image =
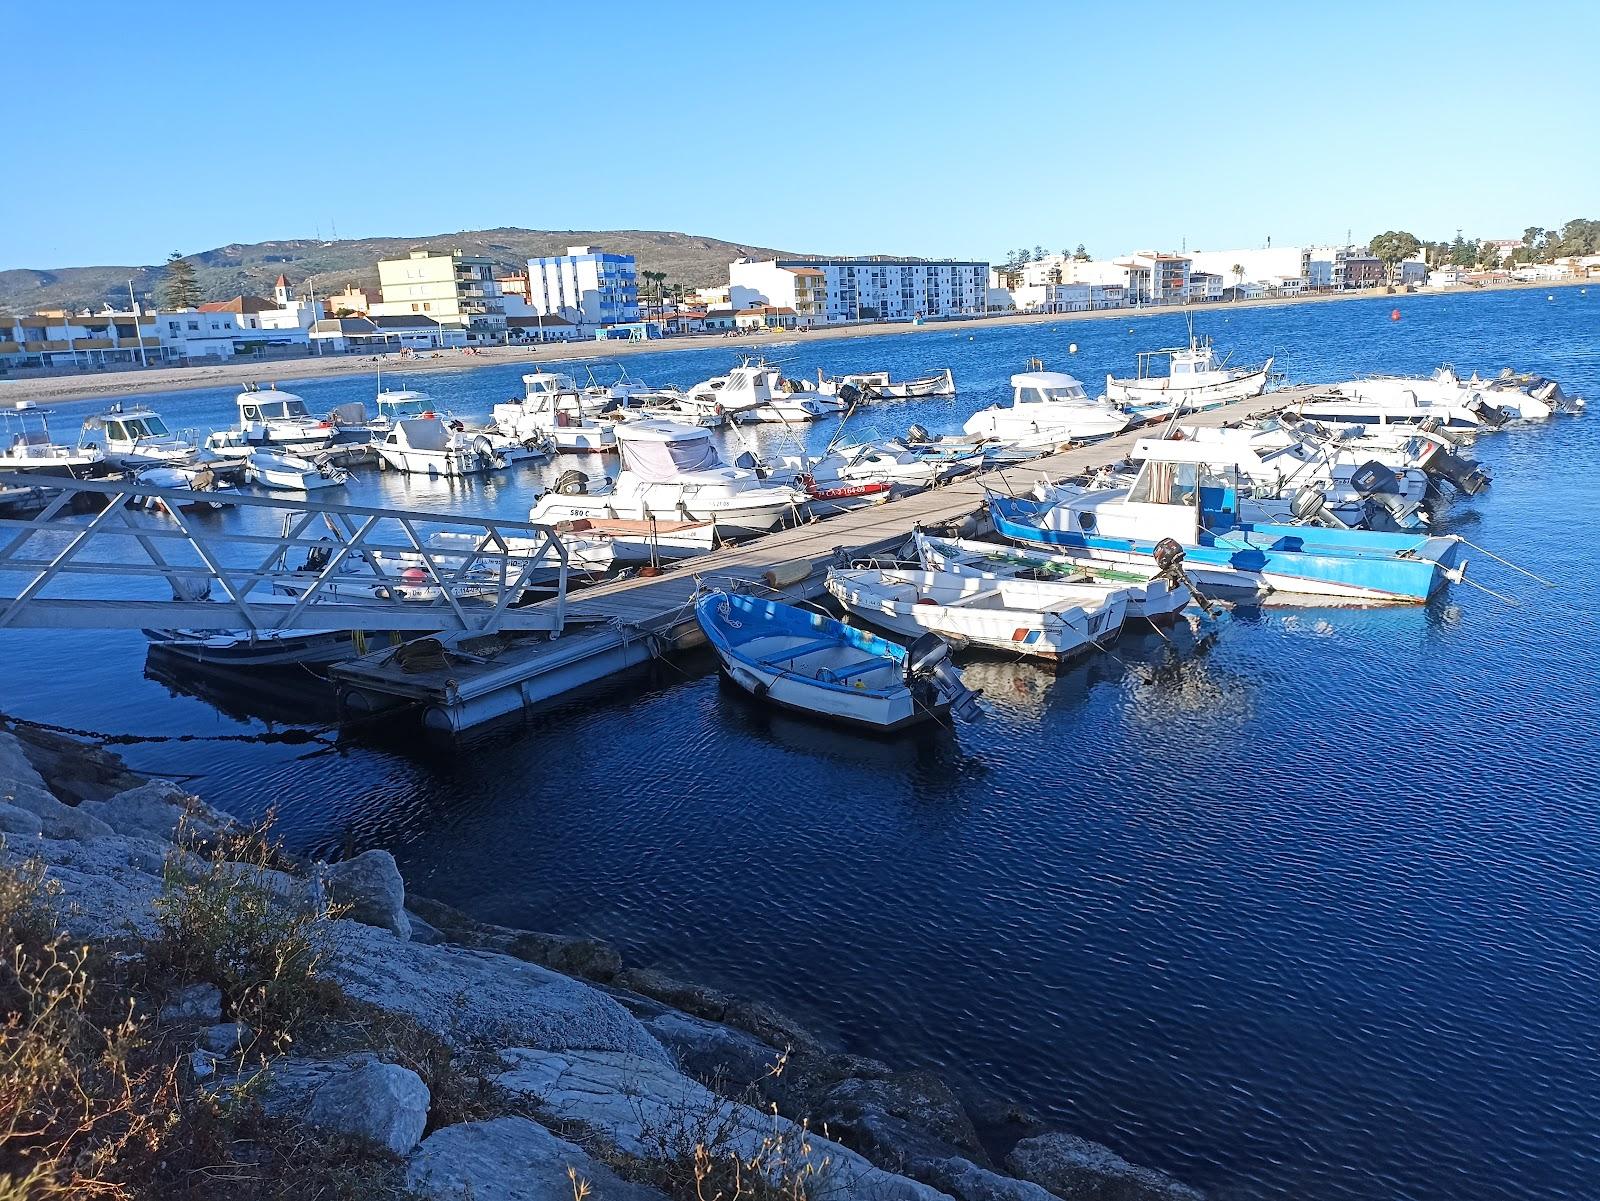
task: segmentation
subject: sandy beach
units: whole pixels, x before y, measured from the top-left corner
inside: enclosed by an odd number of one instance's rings
[[[773,343],[896,335],[916,335],[986,327],[1105,320],[1130,320],[1193,310],[1202,315],[1239,309],[1358,300],[1413,300],[1468,291],[1566,287],[1568,282],[1535,281],[1474,288],[1441,289],[1410,293],[1354,292],[1205,304],[1181,308],[1119,309],[1059,314],[1005,314],[916,325],[900,322],[828,327],[761,334],[742,332],[731,338],[721,333],[685,336],[648,342],[592,341],[534,347],[487,347],[470,354],[457,350],[437,350],[437,358],[405,359],[406,374],[470,370],[506,364],[555,364],[593,360],[612,360],[635,354],[722,347],[757,348]],[[0,377],[0,408],[21,401],[56,404],[132,394],[242,385],[252,381],[285,382],[372,372],[374,357],[365,353],[232,362],[189,366],[167,366],[32,377]]]

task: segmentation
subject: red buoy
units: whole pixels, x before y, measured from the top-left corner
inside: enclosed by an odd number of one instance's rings
[[[1397,308],[1391,311],[1390,317],[1391,321],[1397,321],[1401,320],[1401,315],[1400,310]]]

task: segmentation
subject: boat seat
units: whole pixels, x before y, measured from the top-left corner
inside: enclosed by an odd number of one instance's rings
[[[870,672],[891,666],[888,661],[875,657],[871,657],[854,664],[825,670],[819,674],[818,678],[827,682],[840,683]]]
[[[789,648],[782,652],[771,656],[771,662],[787,661],[791,663],[796,660],[810,654],[841,646],[838,639],[828,639],[820,639]]]

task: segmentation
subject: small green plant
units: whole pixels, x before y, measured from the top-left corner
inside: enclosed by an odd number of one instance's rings
[[[269,839],[270,819],[259,827],[215,838],[198,853],[175,848],[165,859],[162,892],[154,901],[159,932],[148,957],[153,968],[167,971],[173,983],[209,982],[220,988],[231,1012],[266,1036],[282,1036],[309,1014],[326,1009],[336,1000],[336,990],[317,975],[328,956],[327,923],[343,911],[297,886],[284,889],[280,845]],[[179,848],[187,841],[180,827]]]

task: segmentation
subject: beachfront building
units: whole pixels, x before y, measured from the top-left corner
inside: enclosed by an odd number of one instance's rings
[[[1348,246],[1322,246],[1310,248],[1307,264],[1307,288],[1314,291],[1342,291],[1345,286],[1345,263],[1354,251]]]
[[[1426,284],[1429,268],[1420,255],[1414,258],[1403,260],[1395,265],[1393,282],[1397,285],[1411,287]]]
[[[176,350],[164,344],[157,330],[155,313],[107,311],[96,315],[75,315],[59,312],[18,316],[0,313],[0,364],[13,368],[86,367],[126,366],[178,359]]]
[[[366,315],[379,300],[368,290],[349,284],[343,291],[327,297],[323,304],[326,314],[331,316]]]
[[[827,321],[827,275],[822,269],[812,266],[784,265],[775,260],[762,261],[744,258],[730,265],[730,280],[727,291],[730,307],[747,308],[752,305],[769,305],[790,309],[795,315],[799,326],[821,325]]]
[[[799,316],[793,308],[775,305],[757,304],[738,311],[735,315],[735,327],[741,330],[752,331],[794,330],[799,323]]]
[[[1297,295],[1308,287],[1311,275],[1312,251],[1310,247],[1270,247],[1190,252],[1191,271],[1221,276],[1224,288],[1236,288],[1248,282],[1262,285],[1268,295]]]
[[[1127,288],[1131,302],[1140,305],[1182,304],[1188,298],[1188,279],[1192,260],[1186,255],[1145,250],[1136,252],[1126,259],[1117,261],[1115,265],[1126,270]]]
[[[730,266],[730,300],[739,305],[739,279],[758,281],[750,290],[770,302],[799,309],[801,289],[811,294],[808,303],[819,306],[823,323],[911,320],[922,317],[982,316],[988,309],[988,263],[977,262],[902,260],[886,258],[854,259],[778,259],[759,263],[744,259]],[[796,281],[795,301],[778,300],[759,285],[779,279],[777,271]],[[820,272],[819,276],[797,273],[797,269]]]
[[[706,332],[724,332],[731,331],[737,328],[737,310],[730,307],[714,308],[707,311],[702,318],[702,329]]]
[[[1382,260],[1369,254],[1350,253],[1344,261],[1344,282],[1341,290],[1352,290],[1383,285],[1387,282],[1387,270]]]
[[[506,333],[505,314],[491,259],[467,255],[458,250],[449,252],[414,250],[405,258],[380,260],[378,265],[382,300],[366,310],[370,317],[427,318],[443,328],[461,330],[468,343],[503,342]]]
[[[636,261],[633,256],[607,253],[595,246],[571,246],[565,255],[529,259],[526,303],[531,313],[556,315],[590,331],[606,325],[636,323],[640,320]]]
[[[310,340],[317,353],[382,353],[401,350],[424,351],[463,347],[468,343],[468,331],[461,326],[447,325],[427,316],[403,314],[322,318],[309,331]]]
[[[541,343],[575,341],[583,336],[581,327],[555,314],[529,314],[507,315],[507,328],[511,341],[523,343]]]
[[[1020,312],[1063,313],[1108,309],[1126,307],[1126,287],[1121,284],[1077,283],[1053,283],[1033,284],[1023,283],[1007,292],[1015,309]]]

